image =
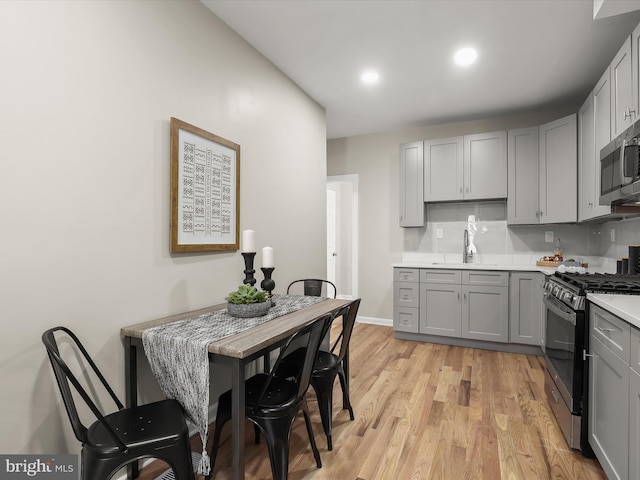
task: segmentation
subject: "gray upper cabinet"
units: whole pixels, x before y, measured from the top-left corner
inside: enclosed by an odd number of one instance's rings
[[[577,222],[577,121],[576,114],[572,114],[539,127],[540,189],[540,224]]]
[[[611,141],[611,116],[610,67],[608,67],[595,87],[593,91],[585,101],[578,112],[578,221],[585,221],[611,213],[610,205],[599,205],[600,187],[600,150]]]
[[[600,150],[606,146],[613,138],[612,134],[611,95],[611,69],[608,67],[594,89],[593,93],[594,111],[594,140],[595,144],[594,161],[595,176],[594,199],[594,205],[591,212],[591,218],[596,217],[611,213],[611,209],[610,205],[600,205],[599,201],[601,185]]]
[[[463,195],[464,199],[491,199],[507,197],[507,131],[495,132],[463,136],[464,146],[464,190]]]
[[[568,223],[577,221],[577,115],[573,114],[537,127],[508,131],[508,155],[509,177],[507,207],[507,220],[509,225],[522,224]]]
[[[508,183],[507,220],[510,225],[523,224],[539,224],[539,152],[538,127],[533,127],[508,131]]]
[[[634,120],[640,118],[640,23],[634,30],[631,35],[632,47],[632,78],[633,98],[635,114]]]
[[[426,202],[507,198],[507,137],[505,131],[487,133],[424,141],[424,201]]]
[[[400,166],[400,185],[399,189],[400,223],[400,227],[424,227],[425,221],[423,194],[423,141],[400,144],[399,160]]]
[[[611,64],[611,96],[613,137],[620,134],[634,122],[637,117],[637,113],[634,103],[632,64],[632,35],[626,39],[621,48],[614,58]]]
[[[459,200],[463,197],[463,136],[443,139],[431,140],[424,141],[424,202]]]

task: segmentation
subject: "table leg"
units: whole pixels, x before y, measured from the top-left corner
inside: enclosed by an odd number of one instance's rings
[[[245,436],[244,421],[245,399],[245,367],[244,362],[240,359],[234,359],[232,363],[232,467],[232,476],[233,480],[244,480],[245,463],[244,450]]]
[[[126,336],[124,340],[125,352],[125,397],[126,407],[132,407],[137,405],[137,348],[133,343],[131,337]],[[139,468],[138,461],[134,461],[127,465],[127,478],[131,480],[137,478],[139,474]]]

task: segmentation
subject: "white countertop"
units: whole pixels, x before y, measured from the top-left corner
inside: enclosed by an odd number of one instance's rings
[[[534,265],[505,264],[459,263],[424,262],[403,262],[391,264],[393,267],[408,268],[450,269],[465,270],[486,270],[509,271],[520,271],[541,272],[547,275],[551,275],[556,271],[556,267],[542,267]]]
[[[587,300],[601,307],[626,321],[635,327],[640,328],[640,295],[598,294],[587,293]]]
[[[540,255],[497,255],[475,254],[471,263],[462,263],[462,254],[434,254],[404,253],[402,261],[392,264],[392,267],[409,268],[452,269],[467,270],[465,269],[534,272],[540,272],[550,276],[558,269],[555,267],[547,267],[537,266],[536,261],[540,259]],[[615,262],[610,262],[606,259],[599,257],[575,257],[579,261],[588,263],[587,273],[615,273]]]

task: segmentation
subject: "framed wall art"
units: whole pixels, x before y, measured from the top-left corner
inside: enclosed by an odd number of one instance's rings
[[[171,118],[170,127],[170,187],[171,199],[170,248],[171,252],[188,252],[225,251],[238,250],[239,244],[240,145],[213,134],[175,118]]]

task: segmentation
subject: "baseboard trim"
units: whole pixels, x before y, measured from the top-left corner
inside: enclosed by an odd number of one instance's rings
[[[360,323],[372,324],[376,325],[393,327],[393,319],[388,319],[373,317],[369,317],[358,315],[357,318],[357,322]]]

